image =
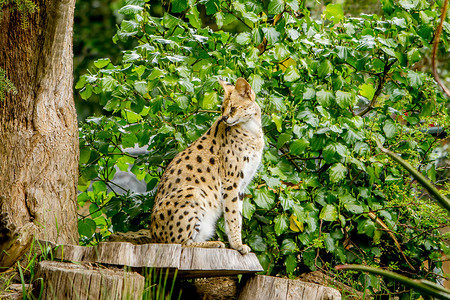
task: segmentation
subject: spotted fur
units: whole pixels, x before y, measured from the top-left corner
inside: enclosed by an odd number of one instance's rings
[[[214,235],[216,221],[224,213],[226,233],[231,247],[246,255],[251,249],[242,243],[241,233],[242,219],[242,206],[245,189],[252,179],[261,160],[264,143],[261,125],[261,111],[255,100],[255,94],[245,79],[239,78],[234,86],[226,82],[219,80],[225,92],[222,107],[222,114],[214,123],[208,131],[186,149],[178,154],[168,166],[163,175],[159,185],[151,220],[151,228],[152,239],[160,243],[179,243],[185,246],[198,247],[226,247],[221,241],[207,241]]]

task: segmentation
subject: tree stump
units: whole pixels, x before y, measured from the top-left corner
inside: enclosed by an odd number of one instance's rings
[[[42,287],[39,285],[43,284],[43,290],[42,299],[87,299],[91,300],[104,299],[142,299],[145,281],[144,277],[134,272],[127,272],[123,270],[115,269],[108,269],[70,263],[66,263],[51,261],[43,261],[38,264],[36,277],[44,280],[38,281],[38,287],[34,290],[37,297]]]
[[[257,275],[248,280],[240,295],[239,300],[256,300],[260,299],[262,300],[266,299],[277,300],[340,300],[341,296],[340,292],[333,288],[323,286],[312,283],[303,282],[299,280],[293,280],[269,276]]]

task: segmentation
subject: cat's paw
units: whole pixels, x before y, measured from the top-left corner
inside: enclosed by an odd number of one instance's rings
[[[243,255],[244,255],[248,254],[251,250],[251,249],[248,245],[242,244],[243,245],[238,245],[240,246],[233,248],[238,251]]]

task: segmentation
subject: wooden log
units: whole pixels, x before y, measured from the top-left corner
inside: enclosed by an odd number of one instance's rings
[[[260,264],[258,259],[254,253],[250,253],[246,255],[242,255],[236,250],[229,249],[182,247],[181,260],[179,270],[179,277],[187,278],[192,277],[201,277],[228,276],[238,274],[256,273],[264,270]]]
[[[49,246],[54,249],[53,254],[54,258],[66,261],[99,263],[104,264],[123,266],[165,269],[178,270],[178,277],[183,278],[223,276],[252,273],[263,271],[258,259],[254,253],[250,253],[246,255],[241,255],[238,251],[229,249],[196,248],[182,247],[178,244],[153,244],[135,245],[125,242],[105,242],[93,247],[85,247],[70,245],[56,245],[49,242]]]
[[[269,276],[257,275],[248,280],[239,296],[239,300],[243,300],[252,299],[256,300],[260,299],[262,300],[266,299],[277,300],[341,300],[341,295],[339,291],[333,288],[310,283],[303,282],[299,280],[293,280]]]
[[[36,278],[42,278],[42,281],[38,280],[38,285],[34,292],[38,298],[41,288],[44,289],[40,299],[87,299],[91,300],[104,299],[142,299],[145,281],[144,277],[134,272],[126,272],[125,270],[100,268],[84,265],[51,261],[43,261],[38,264]]]
[[[354,299],[364,299],[364,293],[359,291],[354,288],[343,283],[338,281],[337,279],[323,273],[319,271],[315,271],[303,274],[302,274],[299,279],[304,282],[308,282],[317,284],[325,286],[333,286],[340,291],[343,297]]]
[[[124,266],[137,267],[174,268],[174,269],[179,267],[181,252],[181,245],[177,244],[154,244],[134,245],[130,243],[114,242],[105,242],[93,247],[87,247],[71,245],[58,245],[50,243],[50,245],[54,250],[54,257],[66,261],[99,263]],[[49,242],[40,242],[44,244]]]

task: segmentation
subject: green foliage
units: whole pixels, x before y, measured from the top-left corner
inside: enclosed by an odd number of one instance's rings
[[[8,92],[12,92],[13,94],[17,94],[17,90],[13,83],[6,77],[6,72],[1,67],[0,69],[0,101],[3,101],[5,98],[5,94]]]
[[[337,266],[336,269],[346,269],[364,271],[374,274],[380,275],[402,283],[424,294],[442,299],[450,299],[450,290],[444,288],[440,285],[426,280],[417,281],[393,272],[371,267],[358,265],[344,265],[342,266]],[[409,172],[446,210],[450,214],[450,202],[448,198],[437,190],[436,187],[419,172],[411,166],[408,162],[389,150],[384,148],[377,140],[376,142],[381,151],[385,153]]]
[[[177,269],[169,278],[170,272],[168,268],[164,273],[162,270],[158,271],[155,269],[150,269],[146,268],[148,269],[144,269],[145,283],[143,298],[143,300],[160,300],[181,299],[182,290],[175,291],[174,289],[177,278]],[[178,297],[174,296],[178,295]]]
[[[450,300],[450,290],[445,289],[441,285],[425,280],[413,280],[405,276],[400,275],[396,273],[376,268],[366,266],[356,265],[347,265],[345,266],[339,266],[336,268],[345,270],[346,269],[363,271],[368,272],[372,274],[377,274],[391,279],[400,282],[417,290],[426,295],[438,298],[439,299],[443,299]]]
[[[222,94],[217,77],[232,81],[241,76],[247,78],[255,91],[263,113],[262,120],[266,144],[261,168],[249,188],[243,207],[244,225],[243,238],[257,254],[267,274],[295,276],[305,271],[343,263],[377,264],[422,276],[427,274],[421,263],[426,259],[431,266],[440,268],[441,249],[446,249],[437,228],[442,224],[448,224],[448,217],[435,203],[429,202],[428,216],[416,217],[422,203],[406,172],[387,160],[373,142],[374,137],[424,172],[436,166],[430,154],[440,138],[423,133],[430,123],[449,128],[447,101],[430,75],[415,68],[414,64],[428,55],[438,17],[438,3],[382,1],[384,16],[362,15],[358,18],[347,18],[339,4],[328,5],[321,20],[311,18],[307,9],[298,1],[174,1],[162,17],[152,17],[148,3],[138,0],[129,0],[121,11],[126,16],[113,39],[116,43],[134,39],[139,45],[123,52],[122,62],[115,64],[105,58],[95,61],[97,71],[81,77],[76,86],[84,100],[97,94],[108,116],[87,119],[80,131],[80,205],[90,205],[89,214],[81,217],[80,230],[84,244],[99,241],[112,231],[131,230],[146,226],[159,179],[165,167],[175,155],[205,132],[218,115]],[[122,192],[112,181],[117,170],[128,171],[147,184],[147,193],[140,195]],[[245,29],[236,33],[222,30],[232,22],[241,22]],[[215,21],[217,30],[203,27],[202,12]],[[442,50],[448,49],[449,31],[442,35]],[[218,237],[225,240],[223,222],[219,222]],[[132,147],[144,147],[142,154],[131,154]],[[400,250],[386,228],[400,241]],[[435,274],[427,273],[428,279],[435,280]],[[430,234],[417,234],[416,229]]]
[[[18,11],[20,15],[21,23],[23,29],[27,29],[29,25],[29,19],[28,21],[29,16],[37,11],[39,7],[31,0],[0,0],[0,20],[2,17],[2,11],[4,7],[9,6],[12,10],[16,10]]]

